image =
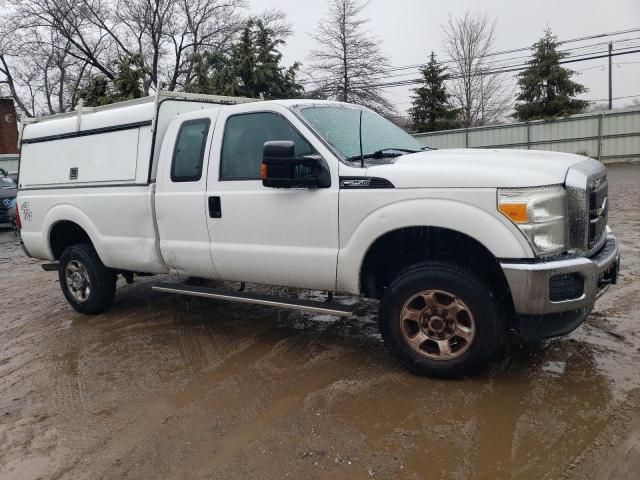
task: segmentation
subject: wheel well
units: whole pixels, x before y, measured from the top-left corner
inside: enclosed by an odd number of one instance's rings
[[[70,221],[60,221],[55,224],[52,229],[49,237],[51,250],[55,259],[58,260],[66,248],[72,245],[80,243],[85,243],[92,245],[91,239],[84,229],[75,223]]]
[[[381,298],[387,286],[399,272],[411,265],[428,260],[448,261],[472,271],[490,286],[496,295],[504,294],[510,304],[511,299],[507,282],[498,261],[486,247],[468,235],[447,228],[415,226],[394,230],[378,238],[369,249],[363,262],[360,274],[360,285],[361,293],[370,298]]]

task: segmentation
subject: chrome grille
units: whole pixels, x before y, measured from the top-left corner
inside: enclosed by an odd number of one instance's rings
[[[602,164],[592,159],[587,159],[569,168],[565,182],[565,187],[567,191],[568,237],[568,249],[570,253],[586,256],[590,256],[596,253],[606,239],[606,229],[608,214],[608,186],[606,172]]]

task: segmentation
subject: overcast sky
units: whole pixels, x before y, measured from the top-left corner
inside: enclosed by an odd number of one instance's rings
[[[540,37],[548,25],[560,40],[640,27],[640,0],[538,0],[532,1],[510,0],[429,0],[372,0],[364,15],[371,20],[366,27],[380,38],[381,47],[393,66],[412,65],[425,62],[431,49],[444,59],[442,27],[450,15],[459,17],[466,11],[485,13],[497,20],[496,35],[496,50],[504,50],[528,46]],[[321,0],[308,1],[296,0],[251,0],[254,12],[275,6],[285,11],[293,27],[294,33],[282,50],[287,65],[297,60],[308,64],[308,52],[316,46],[310,35],[325,16],[328,2]],[[640,53],[614,57],[613,79],[613,97],[637,95],[640,100]],[[588,99],[605,99],[608,94],[607,58],[570,64],[572,70],[585,70],[573,78],[589,87],[589,92],[581,97]],[[411,92],[406,86],[384,90],[401,114],[405,112]],[[612,38],[622,39],[637,38],[626,45],[640,44],[640,31]],[[614,101],[614,107],[620,107],[631,102],[633,98]],[[608,38],[587,42],[592,43],[608,41]],[[515,83],[514,79],[508,78],[507,84]]]

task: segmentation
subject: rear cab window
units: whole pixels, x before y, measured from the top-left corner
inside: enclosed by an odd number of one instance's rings
[[[204,153],[210,125],[210,118],[184,121],[181,126],[178,133],[174,149],[171,168],[171,180],[174,182],[195,182],[201,179],[203,166]]]

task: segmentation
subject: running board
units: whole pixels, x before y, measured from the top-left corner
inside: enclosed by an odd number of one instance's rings
[[[185,286],[173,284],[166,284],[162,283],[151,287],[154,291],[222,300],[261,305],[298,310],[309,312],[335,315],[340,316],[350,316],[354,313],[352,308],[330,303],[317,302],[284,297],[279,297],[253,293],[247,293],[235,291],[231,291],[195,286]]]

